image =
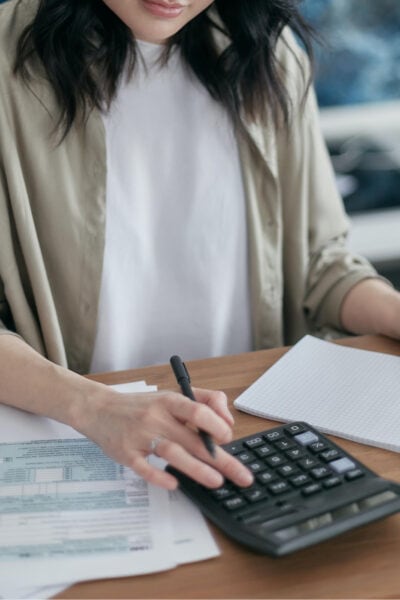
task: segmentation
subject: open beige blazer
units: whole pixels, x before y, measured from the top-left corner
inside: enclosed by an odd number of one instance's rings
[[[88,372],[95,339],[105,237],[106,167],[105,134],[100,113],[93,110],[85,126],[76,125],[60,145],[50,136],[60,112],[53,94],[39,67],[29,89],[12,72],[16,39],[37,8],[38,0],[12,0],[0,6],[0,333],[15,333],[51,360],[81,373]],[[336,189],[331,167],[320,132],[314,94],[310,91],[305,107],[300,108],[305,81],[295,57],[307,67],[306,58],[287,34],[289,44],[279,43],[279,53],[293,102],[293,115],[289,134],[280,127],[247,124],[247,133],[238,139],[247,204],[249,236],[249,261],[254,341],[255,349],[291,344],[307,332],[321,335],[340,328],[340,306],[345,295],[359,280],[377,275],[367,261],[351,255],[345,247],[348,221]]]

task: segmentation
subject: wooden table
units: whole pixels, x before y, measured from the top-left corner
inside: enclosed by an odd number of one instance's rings
[[[347,533],[332,540],[283,558],[276,559],[250,552],[227,538],[212,526],[213,531],[222,552],[219,558],[181,566],[173,570],[151,575],[83,583],[71,587],[56,597],[65,598],[253,598],[400,598],[400,514]],[[225,390],[231,403],[235,398],[278,359],[287,349],[282,348],[228,357],[189,362],[192,380],[197,387]],[[335,440],[368,466],[383,476],[400,482],[400,458],[399,454],[342,440]],[[156,384],[161,389],[177,389],[169,366],[158,366],[149,368],[102,375],[95,378],[109,384],[125,382],[144,378],[148,384]],[[346,345],[400,356],[400,343],[380,336],[362,336],[339,341]],[[232,409],[236,420],[234,437],[240,437],[275,424]]]

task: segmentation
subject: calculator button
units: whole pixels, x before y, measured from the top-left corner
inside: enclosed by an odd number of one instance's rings
[[[280,431],[276,430],[267,433],[263,436],[266,440],[270,442],[274,442],[282,438],[283,437],[283,433]]]
[[[278,473],[283,476],[286,477],[294,475],[298,473],[299,472],[298,468],[294,465],[289,464],[285,464],[277,469]]]
[[[322,489],[321,485],[317,483],[314,483],[302,488],[302,494],[305,496],[309,496],[314,494],[322,490]]]
[[[210,492],[213,497],[218,500],[226,499],[234,494],[233,490],[225,486],[220,487],[220,488],[213,490]]]
[[[274,444],[277,449],[282,450],[287,450],[292,448],[295,447],[295,443],[292,441],[287,439],[283,439],[278,441]]]
[[[246,464],[253,461],[255,458],[254,454],[250,452],[244,451],[242,452],[236,456],[237,459],[244,464]]]
[[[329,462],[338,458],[342,458],[342,454],[336,449],[335,448],[331,448],[321,453],[320,456],[325,462]]]
[[[266,458],[266,462],[269,466],[273,467],[281,465],[287,462],[286,458],[280,455],[274,455]]]
[[[324,488],[329,489],[341,484],[342,482],[341,478],[336,476],[333,476],[328,479],[323,480],[323,484]]]
[[[222,447],[230,454],[235,455],[239,453],[243,450],[242,444],[241,443],[233,442],[229,444],[226,444]]]
[[[285,428],[285,431],[291,435],[296,435],[302,432],[306,431],[306,429],[303,425],[299,424],[293,424]]]
[[[267,468],[265,464],[263,462],[259,461],[255,461],[251,463],[246,464],[248,465],[247,466],[254,474],[257,473],[261,472]]]
[[[331,475],[333,473],[327,467],[323,466],[320,467],[314,468],[310,470],[310,472],[312,476],[316,479],[322,479],[327,477]]]
[[[356,468],[356,467],[355,463],[348,458],[347,457],[343,457],[330,463],[330,467],[334,469],[337,473],[343,473],[347,471],[349,471]]]
[[[319,466],[319,464],[317,460],[313,458],[309,457],[307,457],[298,461],[299,466],[306,470]]]
[[[285,454],[291,459],[296,460],[301,458],[305,456],[306,454],[305,450],[301,448],[294,448],[290,450],[288,450]]]
[[[268,484],[277,478],[276,474],[272,472],[268,471],[263,471],[265,472],[256,475],[256,479],[259,483],[264,484]]]
[[[286,481],[285,481],[280,480],[275,482],[268,486],[268,490],[274,495],[277,495],[288,491],[291,489],[289,485]]]
[[[251,503],[254,503],[264,499],[268,498],[268,495],[265,489],[259,488],[253,488],[253,489],[245,491],[243,494],[246,499]]]
[[[255,454],[259,457],[262,458],[275,452],[275,450],[269,446],[265,445],[254,450]]]
[[[357,479],[363,476],[364,474],[364,472],[360,469],[355,469],[351,471],[348,471],[345,476],[346,480],[353,481],[351,480]]]
[[[229,499],[228,499],[223,502],[223,506],[228,510],[236,510],[245,506],[246,506],[246,502],[242,497],[238,496],[235,496]]]
[[[315,442],[310,444],[309,446],[309,450],[316,454],[322,452],[322,451],[327,449],[327,445],[321,441],[317,441]]]
[[[289,481],[296,487],[300,487],[306,484],[311,482],[311,480],[309,476],[303,473],[295,476],[291,477]]]
[[[295,441],[303,446],[307,446],[311,444],[319,441],[319,439],[317,435],[310,431],[305,431],[305,432],[298,435],[295,435],[294,439]]]
[[[263,445],[264,444],[264,440],[259,436],[253,438],[251,438],[245,441],[243,445],[250,449],[256,448]]]

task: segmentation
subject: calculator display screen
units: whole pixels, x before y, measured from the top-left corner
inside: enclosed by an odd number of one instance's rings
[[[392,500],[399,496],[393,491],[386,491],[349,504],[303,521],[292,526],[275,531],[274,535],[282,541],[286,541],[298,536],[321,528],[322,527],[371,509],[379,505]]]

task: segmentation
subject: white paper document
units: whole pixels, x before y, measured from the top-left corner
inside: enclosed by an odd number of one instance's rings
[[[49,579],[49,560],[51,559],[52,582],[97,578],[101,572],[103,577],[141,573],[168,568],[172,565],[168,550],[172,534],[170,519],[159,518],[169,512],[169,500],[162,490],[149,486],[132,471],[113,462],[92,442],[84,439],[47,440],[0,444],[0,581],[6,585],[15,582],[15,567],[23,568],[24,583],[41,585]],[[96,561],[92,559],[93,553],[97,554]]]
[[[0,598],[47,597],[46,588],[50,594],[81,580],[134,575],[169,569],[182,562],[205,559],[220,554],[200,512],[178,492],[171,498],[167,491],[149,485],[131,470],[116,463],[105,455],[98,446],[67,426],[5,406],[0,406]],[[125,384],[118,391],[139,391],[147,388],[142,381],[141,386]]]
[[[305,421],[324,432],[359,442],[400,452],[400,357],[342,346],[306,335],[241,395],[233,402],[236,408],[258,416],[280,421]]]

